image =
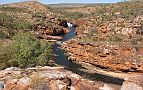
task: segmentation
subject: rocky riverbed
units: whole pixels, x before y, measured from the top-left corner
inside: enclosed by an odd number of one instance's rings
[[[109,86],[99,82],[95,82],[93,81],[87,80],[78,75],[64,69],[64,67],[54,67],[44,66],[46,67],[36,66],[38,67],[33,67],[25,69],[15,68],[17,67],[11,67],[4,70],[0,71],[0,89],[3,90],[88,90],[97,90],[106,86],[106,88],[113,88]]]
[[[120,87],[112,86],[113,85],[103,83],[99,81],[93,81],[85,79],[82,77],[78,75],[64,69],[64,67],[52,67],[46,66],[42,67],[40,66],[36,66],[38,67],[34,67],[23,69],[22,69],[15,67],[11,67],[0,71],[0,90],[120,90]],[[142,75],[137,75],[139,76],[136,76],[124,79],[126,80],[123,84],[121,88],[121,90],[131,90],[130,88],[136,89],[133,88],[138,88],[137,90],[141,90],[143,89],[142,84]]]

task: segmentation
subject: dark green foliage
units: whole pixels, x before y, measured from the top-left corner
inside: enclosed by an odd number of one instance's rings
[[[9,29],[11,29],[13,26],[13,22],[14,20],[12,16],[4,14],[5,13],[0,13],[0,26],[5,27]]]
[[[4,38],[9,38],[9,37],[8,33],[1,31],[0,32],[0,39],[4,39],[2,38],[6,39]]]
[[[21,33],[16,34],[13,38],[14,42],[15,41],[13,45],[12,44],[10,48],[13,53],[12,56],[12,60],[11,58],[10,64],[13,66],[25,67],[39,65],[47,65],[48,63],[48,62],[50,55],[51,51],[50,49],[50,45],[45,42],[40,41],[33,37],[29,34]]]
[[[8,29],[20,30],[31,29],[31,26],[33,26],[29,23],[25,21],[20,19],[16,19],[14,16],[5,14],[3,13],[1,13],[0,16],[0,26],[3,27],[7,28]]]
[[[29,23],[25,21],[19,20],[17,20],[17,21],[12,24],[14,24],[12,28],[13,29],[18,30],[22,30],[31,29],[32,27],[33,26]]]
[[[0,55],[1,56],[0,59],[0,69],[1,69],[11,66],[21,67],[23,68],[32,66],[41,65],[41,66],[44,65],[48,65],[48,61],[50,60],[51,56],[51,48],[50,44],[49,44],[45,41],[41,41],[33,37],[31,34],[27,33],[18,33],[14,35],[12,39],[12,43],[8,44],[10,45],[5,46],[1,46],[0,49],[1,50]]]
[[[36,21],[41,22],[41,21],[45,21],[46,17],[44,13],[39,12],[32,15],[33,18],[36,18]]]
[[[66,12],[62,12],[62,16],[63,15],[68,18],[71,19],[77,19],[86,17],[87,15],[83,13],[77,12],[68,12],[64,11]]]
[[[9,48],[7,47],[9,46],[0,46],[0,69],[3,69],[9,67],[9,63],[8,62],[11,58],[11,53]]]
[[[84,17],[90,16],[88,14],[79,12],[71,12],[65,11],[71,8],[51,8],[51,10],[50,8],[51,12],[59,14],[61,14],[62,18],[75,19],[86,18]],[[77,7],[77,9],[78,9],[78,8]]]

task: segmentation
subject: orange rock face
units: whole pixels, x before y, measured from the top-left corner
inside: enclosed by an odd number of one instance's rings
[[[71,60],[78,62],[84,62],[88,63],[93,64],[96,66],[98,66],[102,68],[106,68],[112,70],[126,71],[129,72],[131,70],[135,72],[138,72],[143,71],[142,64],[140,67],[139,63],[140,62],[136,63],[138,61],[134,61],[134,59],[132,59],[136,56],[134,55],[138,55],[137,52],[136,52],[132,49],[128,47],[122,47],[111,45],[103,45],[99,46],[86,44],[82,44],[78,43],[75,41],[69,41],[61,47],[63,48],[63,49],[69,53],[69,58],[70,56]]]

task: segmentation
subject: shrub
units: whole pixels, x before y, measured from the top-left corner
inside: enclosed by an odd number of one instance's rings
[[[122,37],[124,36],[122,35],[115,34],[115,35],[110,36],[108,39],[108,41],[121,42],[123,41]]]
[[[137,35],[139,34],[136,35],[130,39],[130,43],[133,45],[142,45],[143,43],[143,36],[141,35]]]
[[[20,21],[16,21],[13,26],[12,29],[18,30],[22,30],[31,29],[32,27],[33,26],[29,23],[21,20],[22,21],[18,20]]]
[[[45,87],[44,82],[44,78],[40,76],[37,74],[30,76],[31,80],[31,88],[35,90],[41,90]]]
[[[32,37],[32,35],[25,33],[20,33],[16,34],[13,38],[14,42],[10,47],[11,52],[12,50],[11,56],[12,54],[12,58],[9,61],[10,65],[12,66],[25,67],[40,65],[47,65],[48,63],[48,61],[50,58],[51,53],[50,44],[49,44],[46,42],[37,40],[36,38]]]
[[[63,11],[62,14],[63,15],[67,18],[72,19],[78,19],[83,18],[87,16],[88,15],[83,13],[77,12],[69,12]]]
[[[9,48],[6,46],[0,46],[0,69],[3,69],[8,67],[9,65],[8,61],[12,58],[11,57],[10,53],[11,53]]]
[[[29,29],[31,29],[32,25],[29,23],[23,20],[13,18],[15,17],[11,15],[12,16],[1,13],[0,16],[0,26],[3,27],[7,28],[8,29],[22,30]]]
[[[8,33],[1,31],[0,32],[0,39],[2,39],[9,38],[9,37]]]
[[[5,27],[9,29],[11,29],[13,25],[13,22],[14,20],[12,16],[4,14],[5,13],[0,13],[0,26]]]

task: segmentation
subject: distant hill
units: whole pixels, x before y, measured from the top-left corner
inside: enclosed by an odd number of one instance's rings
[[[88,4],[82,3],[62,3],[60,4],[49,4],[46,6],[53,7],[81,7],[90,6],[99,5],[103,5],[107,3],[86,3]]]
[[[36,12],[40,12],[38,11],[42,12],[46,12],[48,8],[48,7],[41,3],[36,1],[27,1],[23,2],[19,2],[15,3],[5,4],[3,6],[13,7],[22,8],[28,9],[29,11]]]

